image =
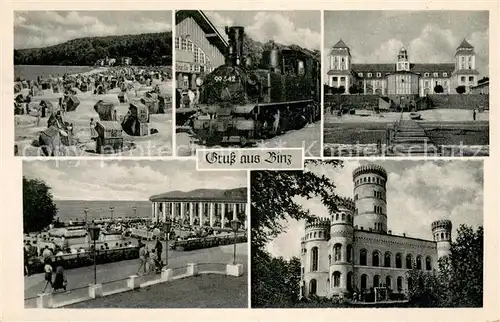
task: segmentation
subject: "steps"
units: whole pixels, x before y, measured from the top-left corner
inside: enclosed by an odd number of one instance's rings
[[[401,120],[397,126],[386,155],[391,156],[439,156],[439,150],[430,140],[421,126],[415,120]]]

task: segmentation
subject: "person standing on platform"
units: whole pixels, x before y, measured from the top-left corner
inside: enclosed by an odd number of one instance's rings
[[[158,238],[155,246],[158,263],[159,262],[161,263],[162,250],[163,246],[159,238]]]

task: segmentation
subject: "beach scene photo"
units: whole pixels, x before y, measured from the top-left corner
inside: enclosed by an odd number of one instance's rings
[[[489,156],[489,12],[484,11],[325,11],[324,85],[324,156]]]
[[[141,156],[172,156],[172,11],[30,11],[26,12],[16,11],[14,17],[14,113],[15,131],[14,154],[20,156],[95,156],[110,155]]]
[[[247,231],[249,223],[247,200],[247,173],[243,171],[197,172],[195,160],[175,161],[57,160],[44,159],[23,161],[24,308],[248,308],[248,254]]]

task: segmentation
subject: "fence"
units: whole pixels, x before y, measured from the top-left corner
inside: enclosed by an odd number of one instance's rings
[[[235,238],[234,235],[225,235],[223,236],[218,236],[201,238],[189,240],[185,240],[175,241],[171,242],[170,248],[180,251],[186,251],[199,249],[203,248],[207,248],[232,244],[235,242]],[[247,242],[247,236],[243,233],[238,233],[236,239],[236,243],[242,243]]]

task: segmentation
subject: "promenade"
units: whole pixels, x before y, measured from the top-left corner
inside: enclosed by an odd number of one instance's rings
[[[233,245],[222,246],[191,251],[182,252],[169,250],[169,268],[176,269],[184,267],[189,263],[197,263],[205,266],[205,270],[213,270],[211,267],[222,266],[219,264],[227,264],[232,262],[233,258]],[[126,284],[126,278],[137,273],[139,265],[139,259],[105,264],[97,266],[97,282],[102,283],[113,282],[108,285],[103,285],[104,288],[111,291],[123,288]],[[87,293],[87,286],[93,282],[93,266],[88,266],[65,271],[68,282],[68,290],[78,289],[67,293],[55,293],[55,297],[71,299],[76,296],[80,296]],[[43,274],[37,274],[25,278],[24,296],[25,300],[25,307],[36,307],[36,300],[37,294],[43,290],[45,284]],[[244,271],[247,272],[248,252],[248,243],[237,244],[236,257],[236,261],[244,266]],[[155,278],[155,274],[151,274],[142,278],[149,279]],[[165,261],[165,250],[162,255],[162,260]],[[180,281],[174,281],[170,283],[177,283]],[[246,285],[246,278],[242,277],[245,281]]]

